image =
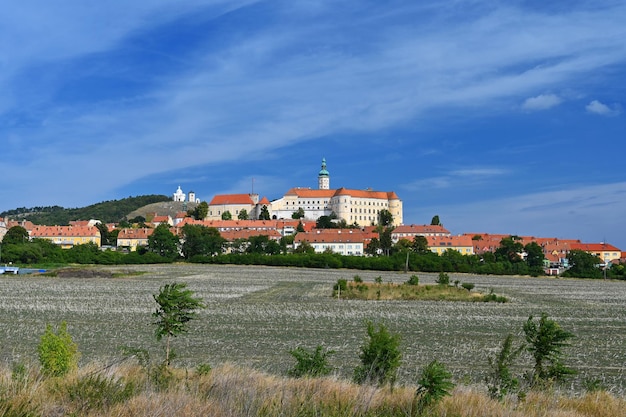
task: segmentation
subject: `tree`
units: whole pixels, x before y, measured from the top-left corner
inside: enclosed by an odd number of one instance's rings
[[[28,242],[29,238],[28,231],[24,227],[20,226],[12,226],[6,233],[2,241],[3,244],[20,244]]]
[[[397,371],[400,365],[402,356],[400,349],[400,336],[389,332],[383,324],[379,324],[377,330],[372,322],[368,322],[367,327],[367,332],[369,339],[361,348],[361,365],[356,368],[354,374],[354,378],[355,382],[360,384],[369,383],[375,383],[381,386],[388,383],[393,385],[397,376]]]
[[[158,294],[152,296],[158,305],[152,315],[157,320],[153,323],[156,327],[155,334],[157,341],[161,341],[164,336],[166,338],[165,355],[165,364],[170,365],[171,353],[170,342],[172,338],[188,332],[188,326],[189,322],[197,317],[197,310],[207,307],[203,303],[201,298],[194,297],[193,291],[186,289],[187,284],[174,282],[161,287]]]
[[[270,239],[268,235],[260,235],[256,236],[252,236],[248,238],[249,245],[247,246],[246,251],[248,253],[252,253],[265,254],[272,255],[279,254],[281,249],[279,243],[274,240]]]
[[[259,219],[260,220],[270,220],[270,214],[268,209],[266,205],[263,205],[260,212]]]
[[[437,215],[435,215],[431,220],[431,225],[437,225],[437,226],[441,225],[439,216]]]
[[[241,220],[247,220],[249,219],[249,215],[246,209],[241,209],[238,215],[238,219]]]
[[[378,223],[380,226],[387,227],[392,225],[394,220],[392,214],[389,210],[383,209],[379,212],[378,217]]]
[[[305,240],[303,240],[298,246],[298,247],[294,249],[294,253],[302,253],[311,254],[315,253],[315,249],[314,248],[310,243]]]
[[[232,220],[232,215],[229,210],[222,212],[221,219],[224,220]]]
[[[71,370],[77,368],[79,355],[77,344],[73,342],[72,338],[67,329],[67,324],[64,320],[59,326],[56,334],[51,325],[47,324],[45,332],[41,337],[38,349],[39,360],[44,374],[48,376],[62,376],[66,374]]]
[[[602,278],[602,272],[598,267],[598,265],[604,262],[600,258],[596,256],[581,250],[571,250],[567,255],[567,257],[570,267],[562,276],[595,278]]]
[[[207,217],[208,213],[208,203],[206,202],[200,202],[196,207],[190,214],[197,220],[203,220]]]
[[[535,362],[531,377],[531,385],[535,386],[555,381],[560,381],[575,373],[573,369],[566,367],[562,362],[563,353],[562,348],[569,346],[569,340],[574,337],[574,334],[565,330],[555,321],[548,318],[546,313],[543,312],[538,322],[533,321],[533,316],[529,317],[527,321],[523,326],[526,340],[528,344],[527,349],[533,356]]]
[[[370,240],[370,242],[365,249],[365,253],[369,255],[374,256],[378,255],[381,248],[380,240],[378,238],[374,237]]]
[[[533,241],[524,246],[524,250],[526,253],[526,262],[529,268],[532,270],[533,274],[539,274],[543,272],[543,265],[545,257],[543,252],[543,248]]]
[[[325,229],[334,228],[335,226],[332,217],[327,215],[323,215],[318,218],[316,222],[316,228],[319,229]]]
[[[301,219],[305,217],[305,213],[303,208],[301,207],[299,207],[296,211],[292,213],[292,219]]]
[[[97,227],[100,233],[100,238],[101,246],[110,245],[111,243],[109,239],[109,232],[108,228],[105,223],[99,222],[94,225]]]
[[[288,352],[297,360],[296,366],[287,372],[289,376],[298,378],[307,376],[310,377],[318,377],[328,375],[332,371],[332,367],[328,363],[328,357],[336,352],[332,350],[325,350],[322,345],[318,345],[315,351],[311,352],[301,347],[298,347]]]
[[[183,226],[182,231],[184,239],[181,248],[183,255],[186,259],[190,259],[195,255],[212,256],[221,253],[226,240],[222,237],[216,228],[211,228],[201,225],[195,225],[187,224]]]
[[[298,226],[297,224],[296,232],[303,232],[305,231],[304,226],[302,222],[303,221],[299,221]]]
[[[520,262],[523,260],[520,256],[524,248],[518,236],[509,236],[501,239],[500,246],[495,250],[496,259],[502,261],[507,261],[513,263]]]
[[[420,235],[416,235],[414,238],[412,246],[414,252],[419,253],[425,253],[429,252],[428,245],[428,241],[425,236]]]
[[[169,229],[169,225],[162,223],[157,226],[148,238],[148,251],[159,255],[170,260],[175,259],[178,255],[178,250],[179,240]]]
[[[392,233],[393,229],[392,227],[387,227],[379,233],[380,244],[382,251],[388,256],[389,256],[393,247]]]

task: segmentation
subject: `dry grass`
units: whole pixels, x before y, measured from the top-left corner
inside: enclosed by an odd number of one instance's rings
[[[0,372],[0,416],[56,416],[75,415],[92,417],[171,416],[193,417],[198,416],[339,416],[363,417],[376,416],[413,416],[415,386],[404,386],[393,389],[356,385],[347,381],[333,378],[291,379],[271,375],[250,369],[226,364],[215,369],[207,375],[199,375],[187,370],[174,370],[172,382],[167,388],[155,386],[145,369],[133,365],[102,370],[95,367],[86,367],[62,379],[43,379],[36,370],[29,369],[24,378],[16,378],[10,370],[5,369]],[[570,397],[551,392],[530,392],[522,402],[516,399],[500,402],[489,399],[484,393],[472,388],[460,386],[426,415],[433,416],[482,417],[613,417],[626,416],[626,400],[604,392],[596,392],[574,397]],[[121,402],[100,404],[74,400],[69,394],[76,382],[97,374],[110,380],[133,384],[133,395]]]

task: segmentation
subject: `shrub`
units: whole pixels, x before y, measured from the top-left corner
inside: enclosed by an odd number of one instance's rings
[[[567,376],[577,373],[573,369],[566,367],[562,362],[563,353],[562,348],[569,346],[569,339],[573,338],[574,334],[562,329],[557,322],[548,318],[546,313],[543,312],[538,322],[534,321],[532,316],[529,317],[523,328],[528,345],[527,350],[532,354],[535,361],[534,367],[531,376],[531,385],[538,386],[560,381],[564,380]]]
[[[448,274],[444,272],[440,272],[436,281],[437,284],[442,285],[449,285],[450,281],[450,278]]]
[[[288,352],[297,360],[296,366],[287,372],[290,377],[302,377],[306,376],[315,377],[329,375],[333,368],[328,363],[328,357],[336,352],[330,350],[326,350],[319,344],[314,351],[310,352],[300,346]]]
[[[135,392],[135,386],[131,383],[127,383],[121,378],[117,379],[112,377],[109,378],[98,375],[90,374],[77,380],[66,388],[68,394],[71,401],[77,404],[79,413],[94,409],[100,410],[125,401],[132,397]]]
[[[380,284],[382,284],[382,278],[383,277],[379,276],[375,278],[375,283]]]
[[[353,281],[356,283],[362,283],[363,281],[363,280],[359,275],[355,275],[353,278]]]
[[[359,384],[370,383],[375,383],[381,386],[387,383],[393,385],[397,376],[397,371],[400,365],[402,355],[399,348],[400,344],[400,336],[389,332],[383,324],[379,325],[377,330],[372,322],[368,322],[367,327],[367,332],[369,339],[361,348],[361,355],[360,353],[361,364],[354,370],[354,381]]]
[[[416,392],[417,407],[417,411],[421,414],[428,408],[439,402],[442,398],[451,394],[450,390],[454,388],[454,384],[451,381],[451,374],[446,368],[444,364],[434,360],[424,368],[418,381],[418,388]]]
[[[489,370],[486,381],[490,397],[494,399],[501,400],[508,394],[517,390],[519,385],[519,380],[511,374],[510,366],[524,349],[523,344],[516,349],[513,349],[513,335],[509,333],[503,342],[500,350],[497,354],[488,357]]]
[[[347,280],[345,279],[338,279],[337,283],[333,286],[333,296],[337,295],[338,293],[345,292],[347,289]]]
[[[199,375],[208,375],[212,370],[212,368],[210,364],[199,364],[196,369],[196,373]]]
[[[43,373],[48,376],[62,376],[66,374],[71,370],[76,368],[78,363],[79,354],[77,345],[73,341],[67,329],[67,324],[64,320],[59,326],[57,334],[54,332],[52,326],[48,324],[45,332],[41,337],[40,343],[38,346],[38,354]]]
[[[463,283],[462,282],[461,287],[469,291],[471,291],[475,286],[475,284],[471,283]]]
[[[406,283],[409,285],[419,285],[419,277],[416,275],[412,275]]]

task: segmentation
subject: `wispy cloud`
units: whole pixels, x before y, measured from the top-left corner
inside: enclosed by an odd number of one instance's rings
[[[534,97],[527,98],[522,105],[522,109],[531,111],[540,110],[544,110],[549,109],[556,106],[560,104],[563,100],[562,98],[554,94],[541,94],[541,95]]]
[[[611,108],[609,105],[604,104],[597,100],[593,100],[585,107],[588,112],[594,114],[605,116],[615,116],[621,113],[621,108],[616,105]]]
[[[408,183],[401,186],[405,190],[417,190],[421,191],[431,189],[440,189],[452,187],[462,184],[466,185],[469,184],[475,185],[484,183],[495,178],[499,178],[510,174],[509,170],[500,168],[484,167],[476,168],[454,169],[442,175],[420,179]]]

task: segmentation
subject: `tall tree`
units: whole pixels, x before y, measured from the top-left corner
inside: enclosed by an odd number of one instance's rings
[[[420,235],[416,235],[414,238],[412,246],[413,247],[413,251],[417,253],[425,253],[429,251],[428,246],[428,241],[425,236]]]
[[[268,209],[266,205],[263,205],[260,212],[259,219],[262,220],[270,220],[270,214]]]
[[[148,238],[148,251],[155,253],[165,258],[172,260],[178,256],[178,251],[179,239],[169,230],[169,226],[163,223],[158,225],[153,232]]]
[[[521,262],[522,260],[520,255],[523,251],[524,247],[520,241],[521,239],[517,236],[509,236],[501,239],[500,246],[496,249],[495,254],[497,260],[508,261],[512,263]]]
[[[543,252],[543,248],[535,242],[533,241],[524,246],[524,250],[526,253],[526,262],[529,268],[533,269],[535,271],[542,271],[545,256]]]
[[[109,239],[109,232],[108,228],[105,223],[100,222],[96,224],[96,226],[100,233],[101,240],[100,241],[102,246],[111,244],[110,240]]]
[[[604,262],[600,258],[596,256],[581,250],[571,250],[567,255],[568,262],[570,267],[563,275],[573,277],[598,278],[602,278],[602,271],[597,267]]]
[[[392,225],[394,220],[392,213],[388,210],[384,209],[379,212],[378,217],[378,225],[383,227],[387,227]]]

